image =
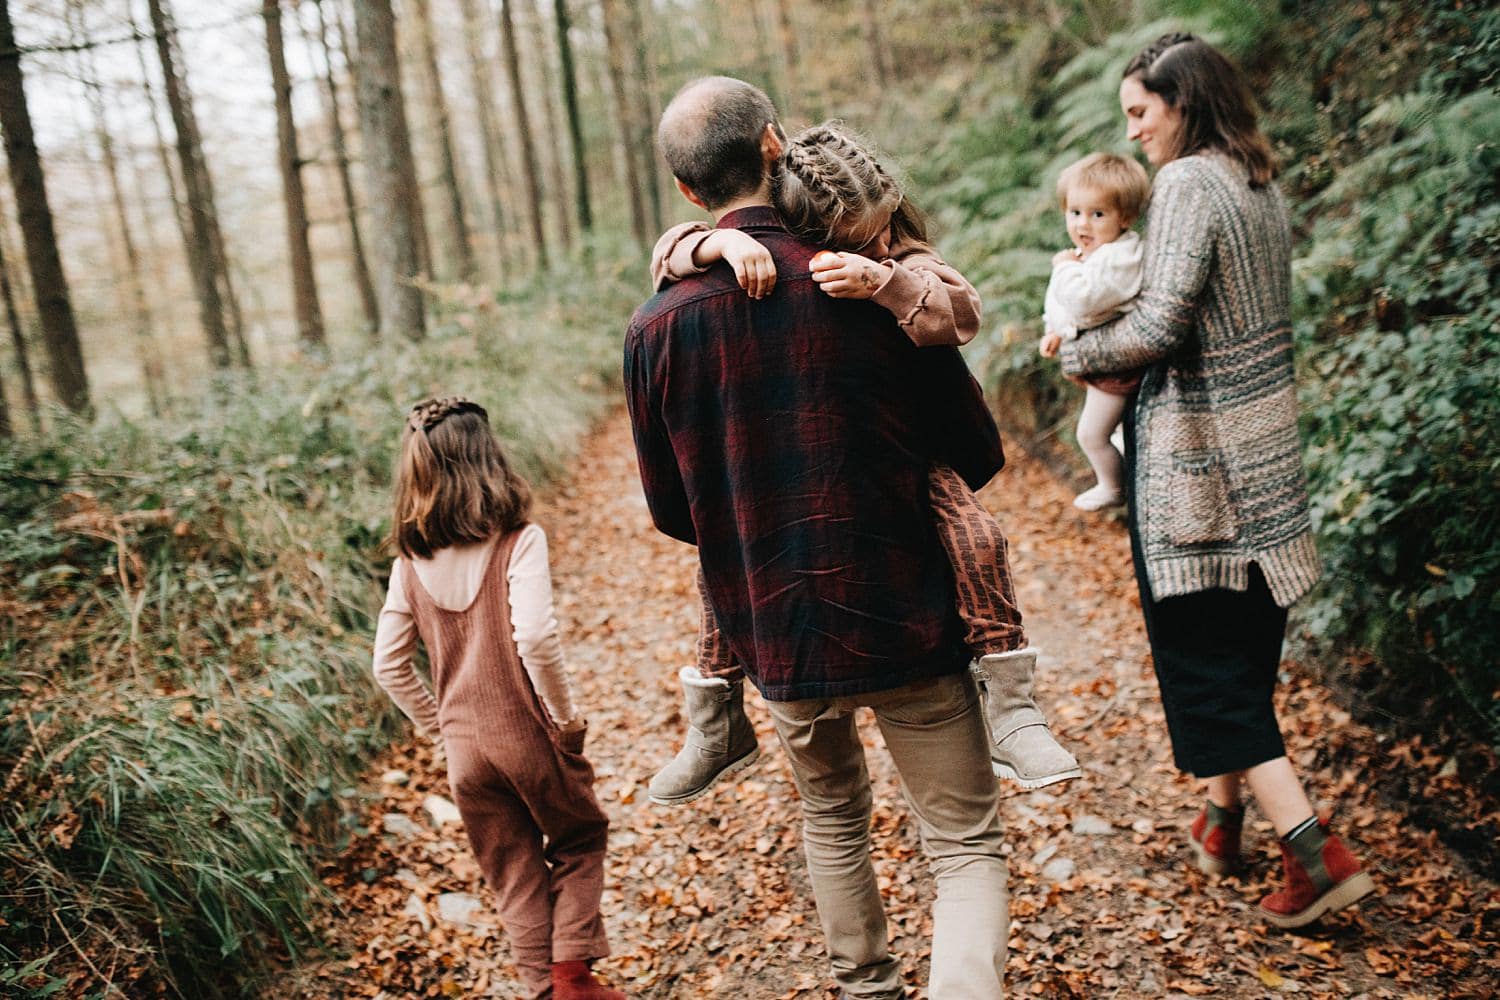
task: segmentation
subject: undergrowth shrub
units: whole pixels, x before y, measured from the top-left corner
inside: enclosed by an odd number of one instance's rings
[[[1500,10],[1399,0],[1301,5],[1169,0],[1138,7],[1139,24],[1072,23],[1068,32],[1014,26],[1009,54],[932,97],[946,125],[939,139],[913,134],[904,152],[918,197],[933,210],[942,250],[978,286],[987,328],[967,356],[981,372],[1003,426],[1032,448],[1082,474],[1082,456],[1068,445],[1082,394],[1035,352],[1051,254],[1067,243],[1052,194],[1057,173],[1070,161],[1095,149],[1139,155],[1126,140],[1116,94],[1121,70],[1133,53],[1165,30],[1192,30],[1221,46],[1245,67],[1263,102],[1262,123],[1280,155],[1297,240],[1294,308],[1307,460],[1319,546],[1328,568],[1324,584],[1298,612],[1331,664],[1351,649],[1375,711],[1409,729],[1500,744],[1500,438],[1500,362],[1500,144]]]
[[[557,277],[555,293],[519,295],[500,301],[474,288],[435,288],[440,322],[421,346],[386,345],[355,359],[218,381],[195,403],[160,421],[89,426],[59,418],[55,434],[0,450],[0,897],[0,993],[20,996],[101,995],[106,983],[127,995],[166,994],[194,998],[238,995],[275,958],[299,951],[321,889],[313,870],[320,853],[340,846],[358,820],[357,778],[400,718],[370,677],[371,638],[389,557],[379,547],[388,529],[389,474],[406,405],[427,394],[458,391],[484,403],[517,465],[536,482],[562,471],[575,443],[615,396],[620,330],[640,283],[641,264],[607,262]]]

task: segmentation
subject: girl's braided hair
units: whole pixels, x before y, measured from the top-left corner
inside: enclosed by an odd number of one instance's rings
[[[860,250],[891,225],[893,243],[928,244],[926,219],[902,191],[898,182],[882,165],[870,148],[838,121],[830,121],[804,129],[791,138],[772,175],[772,198],[786,226],[793,234],[809,242],[844,250]]]
[[[478,543],[523,525],[529,514],[531,498],[528,483],[511,469],[482,406],[460,395],[427,399],[414,405],[407,415],[396,472],[395,503],[391,541],[400,555],[428,558],[436,551],[449,546]]]

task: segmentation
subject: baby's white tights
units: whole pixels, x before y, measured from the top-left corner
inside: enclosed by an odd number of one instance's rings
[[[1077,429],[1077,438],[1096,476],[1096,486],[1077,497],[1074,502],[1081,510],[1097,510],[1123,502],[1123,458],[1109,438],[1123,418],[1128,398],[1090,386],[1086,389],[1086,399]]]

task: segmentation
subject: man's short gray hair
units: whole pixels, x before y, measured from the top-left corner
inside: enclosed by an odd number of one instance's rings
[[[657,145],[672,174],[713,210],[757,189],[766,176],[761,147],[761,137],[767,124],[779,126],[774,105],[761,89],[733,77],[715,76],[695,79],[682,87],[663,114],[657,132]]]

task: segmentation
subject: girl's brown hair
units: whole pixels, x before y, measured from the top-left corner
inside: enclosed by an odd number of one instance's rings
[[[449,546],[477,543],[525,524],[532,501],[528,484],[510,468],[483,407],[461,396],[429,399],[415,405],[409,413],[403,433],[396,472],[395,505],[391,540],[398,552],[407,557],[429,558],[438,550]]]
[[[1169,160],[1206,151],[1219,151],[1241,163],[1249,173],[1251,186],[1260,187],[1270,182],[1278,172],[1271,145],[1258,126],[1255,100],[1242,73],[1231,61],[1211,45],[1188,33],[1172,33],[1162,36],[1135,56],[1126,67],[1123,78],[1137,77],[1142,85],[1181,113],[1181,125],[1168,151]]]
[[[890,225],[892,243],[928,245],[929,239],[925,215],[905,196],[899,185],[865,143],[839,123],[831,121],[806,128],[792,137],[772,177],[772,197],[786,227],[801,239],[836,249],[860,250]]]

